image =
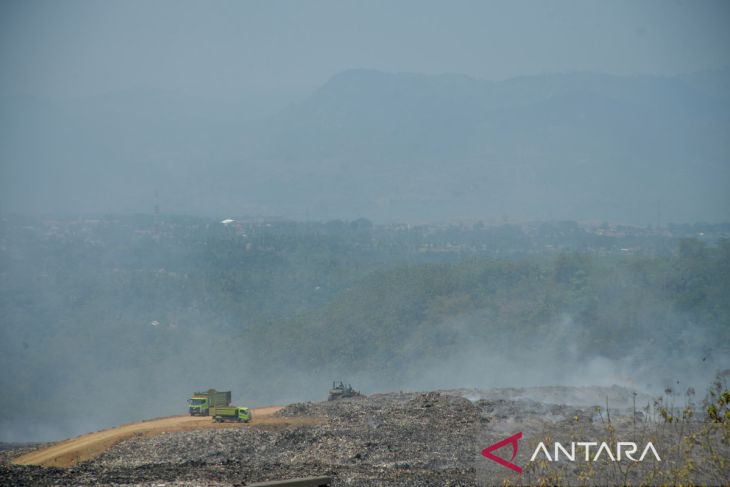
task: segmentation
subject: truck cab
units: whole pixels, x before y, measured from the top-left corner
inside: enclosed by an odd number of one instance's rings
[[[252,417],[252,415],[249,408],[245,407],[238,407],[238,413],[239,421],[247,422],[247,423],[251,421]]]
[[[201,416],[207,416],[209,412],[209,403],[207,397],[194,397],[188,399],[189,414],[192,416],[198,415]]]

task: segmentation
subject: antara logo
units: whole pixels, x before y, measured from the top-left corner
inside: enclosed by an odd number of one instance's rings
[[[482,455],[518,473],[522,473],[522,468],[512,463],[518,452],[518,440],[522,438],[522,431],[512,436],[494,444],[482,450]],[[507,444],[511,444],[513,449],[511,460],[509,461],[495,455],[492,452],[506,446]]]
[[[570,449],[558,442],[554,443],[552,450],[554,454],[551,457],[550,452],[544,442],[540,442],[531,457],[530,462],[535,461],[541,453],[550,462],[559,461],[561,453],[564,458],[572,462],[576,462],[576,447],[583,448],[585,461],[597,461],[603,453],[609,460],[614,462],[622,460],[622,454],[630,461],[642,461],[650,453],[655,457],[657,461],[661,461],[656,449],[651,442],[647,443],[638,459],[634,457],[639,448],[635,442],[617,442],[616,448],[612,450],[606,442],[599,443],[595,442],[570,442]],[[524,434],[520,432],[516,434],[489,446],[480,452],[483,456],[497,463],[518,473],[522,473],[522,468],[512,462],[518,454],[518,442]],[[512,445],[512,455],[510,461],[493,454],[493,452],[507,445]],[[597,447],[595,454],[591,456],[591,447]]]

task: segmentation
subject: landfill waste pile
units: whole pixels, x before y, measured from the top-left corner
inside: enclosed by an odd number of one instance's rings
[[[625,388],[541,388],[482,391],[473,389],[419,393],[389,393],[354,399],[292,404],[275,413],[281,420],[299,417],[317,418],[316,421],[260,425],[253,424],[232,428],[172,432],[150,437],[136,437],[120,442],[97,457],[67,469],[12,465],[8,461],[14,451],[4,452],[0,469],[0,483],[8,485],[117,485],[121,484],[210,485],[230,486],[301,477],[332,476],[334,486],[453,486],[492,485],[506,479],[515,484],[574,484],[679,483],[728,484],[730,474],[722,460],[730,457],[725,428],[702,432],[707,423],[667,422],[656,402],[642,410],[645,396],[636,395]],[[624,465],[608,462],[605,454],[600,461],[584,462],[580,454],[575,462],[549,462],[541,455],[536,462],[528,461],[536,443],[548,439],[606,442],[614,449],[617,441],[634,441],[642,446],[651,439],[662,459]],[[524,436],[515,462],[525,469],[519,475],[482,456],[483,448],[515,432],[516,427]],[[566,399],[563,403],[541,401],[542,397]],[[510,460],[509,447],[499,455]],[[693,448],[674,451],[685,443]],[[710,449],[715,456],[704,456]]]

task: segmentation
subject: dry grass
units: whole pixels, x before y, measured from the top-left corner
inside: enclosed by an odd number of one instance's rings
[[[694,403],[694,390],[689,389],[681,395],[670,389],[666,390],[664,395],[639,410],[634,409],[633,417],[612,417],[610,406],[595,409],[599,421],[586,421],[576,417],[573,425],[563,424],[554,428],[546,427],[543,436],[528,443],[526,451],[534,451],[540,441],[551,446],[554,440],[563,443],[586,441],[606,442],[613,450],[618,441],[631,441],[638,445],[639,455],[648,441],[659,451],[661,462],[649,454],[643,462],[612,462],[605,454],[597,461],[584,462],[579,453],[575,462],[549,462],[542,456],[525,466],[522,477],[513,477],[506,480],[505,485],[717,485],[730,485],[730,415],[726,415],[728,391],[724,378],[718,375],[718,380],[711,387],[701,409]],[[700,416],[697,411],[709,412]],[[709,411],[720,411],[713,416]],[[591,455],[595,455],[595,446]]]

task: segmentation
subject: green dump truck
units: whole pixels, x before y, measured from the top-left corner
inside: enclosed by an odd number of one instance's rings
[[[221,423],[225,421],[245,422],[247,423],[251,421],[252,415],[248,407],[228,406],[221,406],[219,407],[214,407],[210,408],[210,415],[213,419],[213,421]]]
[[[195,392],[188,402],[189,414],[192,416],[208,416],[210,408],[219,407],[230,406],[231,402],[231,391],[217,391],[214,389],[210,389],[205,392]]]

